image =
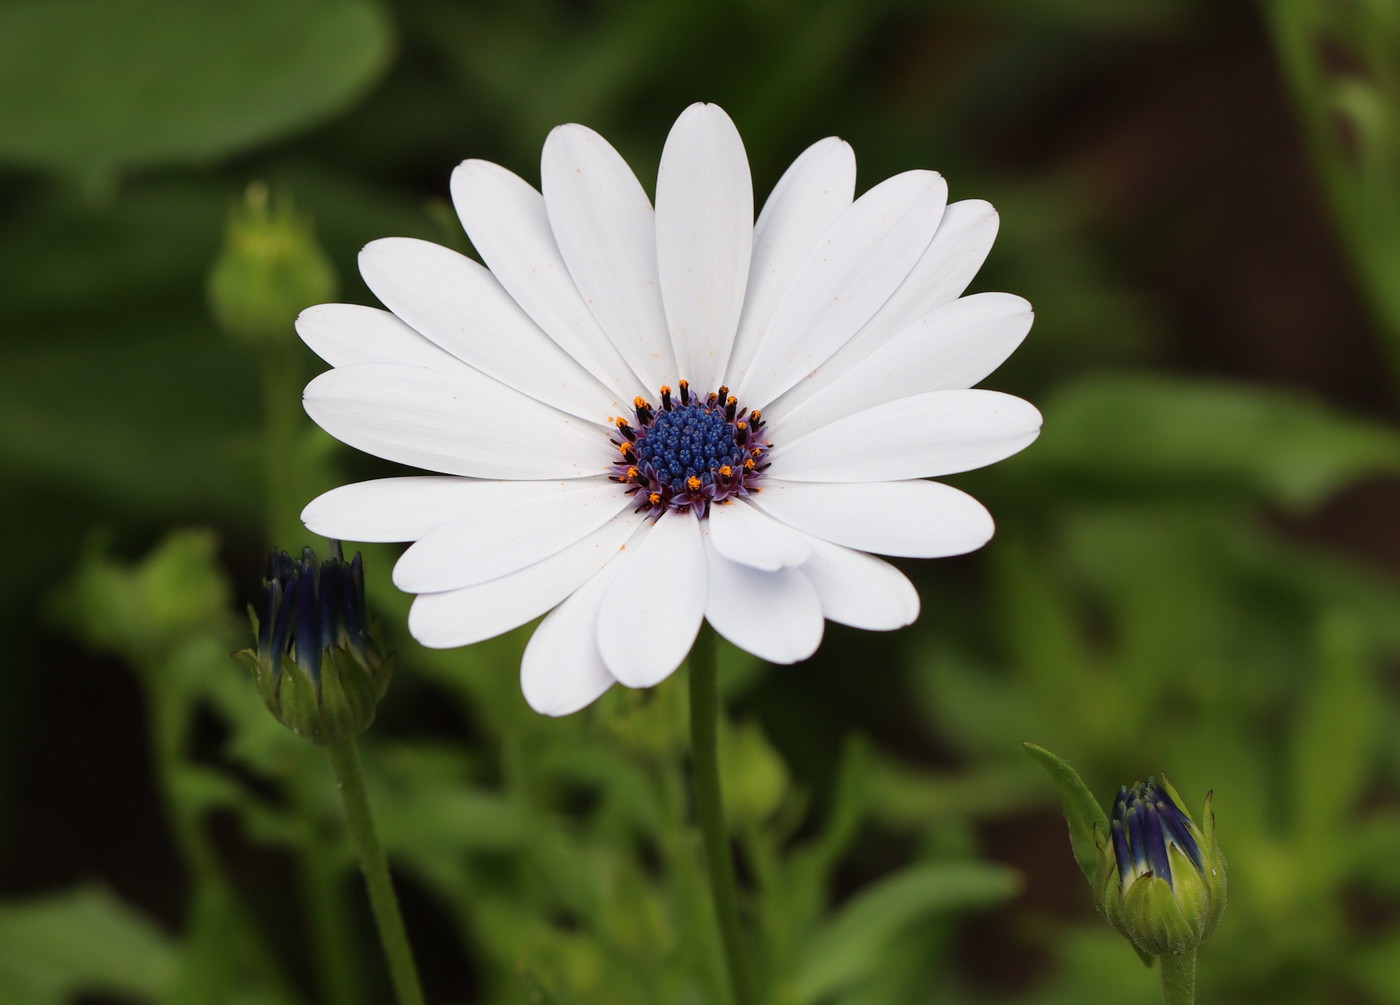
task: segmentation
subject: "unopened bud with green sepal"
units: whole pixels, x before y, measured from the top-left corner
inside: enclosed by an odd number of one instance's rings
[[[369,727],[392,675],[393,655],[383,656],[367,622],[362,558],[358,553],[349,563],[335,556],[319,563],[312,548],[305,548],[299,561],[276,549],[270,554],[261,609],[252,614],[258,647],[234,653],[234,657],[251,670],[266,706],[283,724],[317,745],[328,746],[357,735]]]
[[[249,185],[244,201],[231,212],[222,251],[209,274],[208,299],[217,323],[230,336],[261,350],[291,344],[291,322],[307,303],[321,303],[333,297],[336,283],[331,263],[316,240],[309,217],[296,213],[288,200],[274,202],[263,184]]]
[[[1199,824],[1184,810],[1184,802],[1165,777],[1120,789],[1109,818],[1070,765],[1045,749],[1026,742],[1026,751],[1047,769],[1056,783],[1069,825],[1075,857],[1091,885],[1097,907],[1115,929],[1131,941],[1146,963],[1163,954],[1179,956],[1192,951],[1214,932],[1226,905],[1226,863],[1216,840],[1212,796],[1207,795]]]
[[[1226,865],[1216,840],[1211,793],[1206,796],[1200,827],[1184,809],[1179,795],[1164,776],[1160,785],[1153,779],[1120,789],[1112,810],[1109,840],[1100,843],[1095,895],[1099,907],[1112,926],[1146,953],[1179,955],[1195,948],[1213,933],[1226,905]]]

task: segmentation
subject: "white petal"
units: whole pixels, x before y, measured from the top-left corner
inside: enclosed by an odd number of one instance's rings
[[[618,516],[577,543],[548,558],[496,580],[462,589],[418,595],[410,608],[408,624],[412,636],[428,648],[450,648],[468,645],[499,635],[533,619],[556,606],[596,574],[625,547],[641,525],[644,517],[629,512]]]
[[[772,477],[795,481],[889,481],[951,474],[986,466],[1020,451],[1038,436],[1042,421],[1039,411],[1021,399],[1000,392],[976,389],[936,391],[882,403],[779,445],[770,453]]]
[[[519,307],[486,268],[455,251],[424,241],[406,238],[388,238],[371,242],[360,252],[359,265],[363,278],[375,295],[399,317],[437,345],[491,377],[538,400],[593,421],[602,422],[621,411],[617,397],[543,333]]]
[[[830,228],[806,258],[780,302],[772,322],[735,394],[749,407],[763,407],[823,363],[868,321],[909,273],[931,240],[944,207],[947,186],[936,172],[912,171],[888,179],[858,198]]]
[[[811,656],[818,646],[823,634],[823,614],[817,591],[800,570],[788,568],[766,571],[728,560],[711,543],[706,549],[709,576],[705,615],[718,633],[735,645],[769,662],[789,665]]]
[[[413,593],[439,592],[479,584],[508,574],[558,552],[600,527],[632,503],[616,484],[603,478],[562,482],[514,482],[534,489],[532,493],[497,493],[494,499],[484,492],[480,502],[454,520],[428,533],[405,551],[394,568],[393,581],[400,590]]]
[[[916,620],[920,609],[920,600],[916,588],[901,571],[880,558],[808,536],[814,557],[799,569],[816,589],[824,616],[831,621],[865,630],[886,631],[906,626]]]
[[[744,301],[753,239],[753,197],[749,166],[741,138],[727,114],[717,106],[698,103],[686,108],[671,130],[662,153],[656,191],[656,245],[662,297],[678,368],[677,375],[703,391],[720,386]]]
[[[294,324],[298,335],[323,360],[336,367],[366,363],[392,363],[433,368],[453,372],[463,368],[463,363],[434,344],[390,312],[367,306],[343,304],[324,304],[303,310]]]
[[[572,278],[592,314],[651,395],[664,383],[675,383],[676,369],[659,288],[653,211],[644,190],[619,154],[598,133],[579,125],[556,126],[545,142],[542,160],[543,193],[554,237]]]
[[[769,478],[756,502],[770,515],[792,527],[822,539],[854,549],[888,555],[926,558],[945,557],[977,550],[989,540],[995,527],[987,510],[971,496],[946,484],[921,480],[847,484],[785,482]]]
[[[526,646],[521,665],[521,684],[523,695],[532,709],[544,715],[559,716],[570,714],[592,703],[617,681],[603,663],[598,647],[598,620],[608,588],[626,564],[620,554],[545,617]]]
[[[737,500],[730,503],[712,506],[708,520],[710,540],[716,550],[726,558],[755,568],[772,571],[785,567],[799,567],[811,557],[811,549],[807,538],[768,516],[748,502]]]
[[[1005,293],[984,293],[962,298],[940,308],[915,323],[835,377],[826,365],[764,411],[770,423],[780,426],[786,437],[795,437],[875,404],[930,391],[972,387],[998,367],[1024,339],[1034,319],[1030,304],[1022,298]]]
[[[688,653],[703,619],[707,581],[704,548],[699,520],[692,515],[672,513],[664,514],[641,538],[620,575],[607,594],[598,622],[599,649],[608,670],[627,687],[648,687],[661,682],[676,669]]]
[[[930,243],[903,283],[869,322],[869,329],[896,333],[933,310],[958,298],[978,272],[989,254],[999,229],[999,217],[992,205],[982,200],[963,200],[947,206]]]
[[[948,205],[927,248],[901,285],[864,327],[804,382],[794,387],[788,396],[792,405],[807,400],[836,378],[864,360],[876,349],[940,307],[957,300],[988,256],[997,232],[999,219],[992,205],[980,200],[965,200]]]
[[[509,500],[518,502],[559,486],[577,486],[580,482],[485,481],[451,476],[412,476],[381,479],[346,485],[326,492],[307,505],[300,518],[312,532],[331,538],[367,542],[416,541],[432,531],[476,509]]]
[[[556,410],[473,370],[449,374],[413,367],[379,364],[365,364],[334,369],[318,376],[304,389],[304,407],[312,419],[335,438],[366,453],[429,470],[485,478],[551,479],[584,477],[605,473],[609,461],[607,436],[600,427]]]
[[[499,165],[479,160],[468,160],[454,170],[451,181],[453,201],[465,229],[479,255],[505,290],[549,337],[625,402],[646,390],[601,329],[576,288],[556,244],[542,195],[524,180]]]
[[[790,286],[798,269],[816,244],[852,202],[856,173],[855,159],[850,145],[833,136],[814,143],[795,160],[778,182],[766,202],[754,227],[752,256],[745,300],[725,383],[735,388],[741,381],[784,293]]]

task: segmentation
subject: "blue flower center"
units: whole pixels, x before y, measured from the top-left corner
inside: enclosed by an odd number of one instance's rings
[[[758,411],[742,409],[723,385],[717,391],[696,396],[682,379],[677,401],[668,385],[660,388],[660,406],[655,408],[642,397],[634,398],[632,422],[624,417],[614,418],[615,434],[610,441],[618,452],[611,466],[611,479],[624,485],[626,494],[636,497],[638,512],[649,512],[654,520],[667,512],[693,513],[703,520],[714,504],[722,505],[757,493],[768,464],[769,443],[762,433],[765,423]]]
[[[708,409],[697,402],[660,413],[647,431],[647,435],[638,441],[637,453],[642,465],[650,465],[658,482],[675,491],[682,491],[688,479],[714,473],[722,466],[741,467],[745,454],[735,441],[734,430],[721,411]]]

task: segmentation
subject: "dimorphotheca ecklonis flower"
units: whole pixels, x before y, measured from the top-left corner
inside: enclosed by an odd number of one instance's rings
[[[333,368],[306,387],[305,408],[322,428],[360,450],[441,474],[349,484],[312,501],[302,518],[318,534],[360,541],[413,541],[393,571],[397,586],[415,594],[409,629],[425,646],[454,648],[491,637],[549,612],[529,642],[521,671],[525,698],[540,712],[565,715],[591,702],[612,685],[651,686],[675,671],[705,618],[728,640],[771,662],[792,663],[815,651],[826,619],[867,629],[891,630],[915,620],[919,597],[904,575],[870,554],[934,558],[975,550],[993,534],[992,517],[966,493],[926,478],[978,468],[1021,450],[1039,434],[1040,414],[1020,398],[972,389],[1021,343],[1033,319],[1026,300],[999,292],[960,297],[995,239],[997,215],[985,201],[946,202],[946,184],[934,171],[906,171],[855,198],[852,149],[834,137],[813,144],[786,170],[755,222],[749,168],[739,134],[721,108],[697,103],[680,115],[664,147],[654,204],[618,153],[598,134],[578,124],[555,128],[543,148],[542,193],[500,166],[472,159],[457,167],[450,184],[457,211],[484,266],[451,250],[410,238],[374,241],[360,254],[361,275],[388,310],[327,304],[302,312],[297,331]]]

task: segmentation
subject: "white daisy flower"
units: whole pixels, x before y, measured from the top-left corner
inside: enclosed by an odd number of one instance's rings
[[[302,520],[319,535],[355,541],[413,542],[394,568],[394,584],[415,595],[408,629],[426,647],[458,647],[487,639],[546,614],[524,653],[521,687],[530,706],[550,716],[576,712],[616,683],[646,688],[667,678],[683,661],[704,619],[729,641],[772,663],[795,663],[816,651],[826,619],[868,630],[894,630],[917,618],[919,596],[903,573],[870,554],[930,558],[976,550],[993,535],[993,519],[980,503],[956,488],[925,479],[985,466],[1023,449],[1038,435],[1042,417],[1028,402],[991,390],[970,390],[1014,351],[1032,325],[1030,304],[1008,293],[961,294],[989,252],[999,222],[990,204],[974,200],[947,204],[944,179],[924,169],[894,175],[853,200],[855,165],[850,145],[831,137],[809,147],[782,176],[755,223],[749,166],[738,131],[720,107],[696,103],[676,121],[663,150],[654,206],[620,155],[597,133],[576,123],[553,129],[542,150],[542,193],[499,165],[469,159],[451,176],[453,202],[483,264],[438,245],[402,237],[373,241],[359,255],[362,277],[388,310],[337,304],[309,308],[296,321],[303,340],[334,368],[306,386],[305,410],[328,433],[361,451],[437,473],[340,486],[309,503]]]

